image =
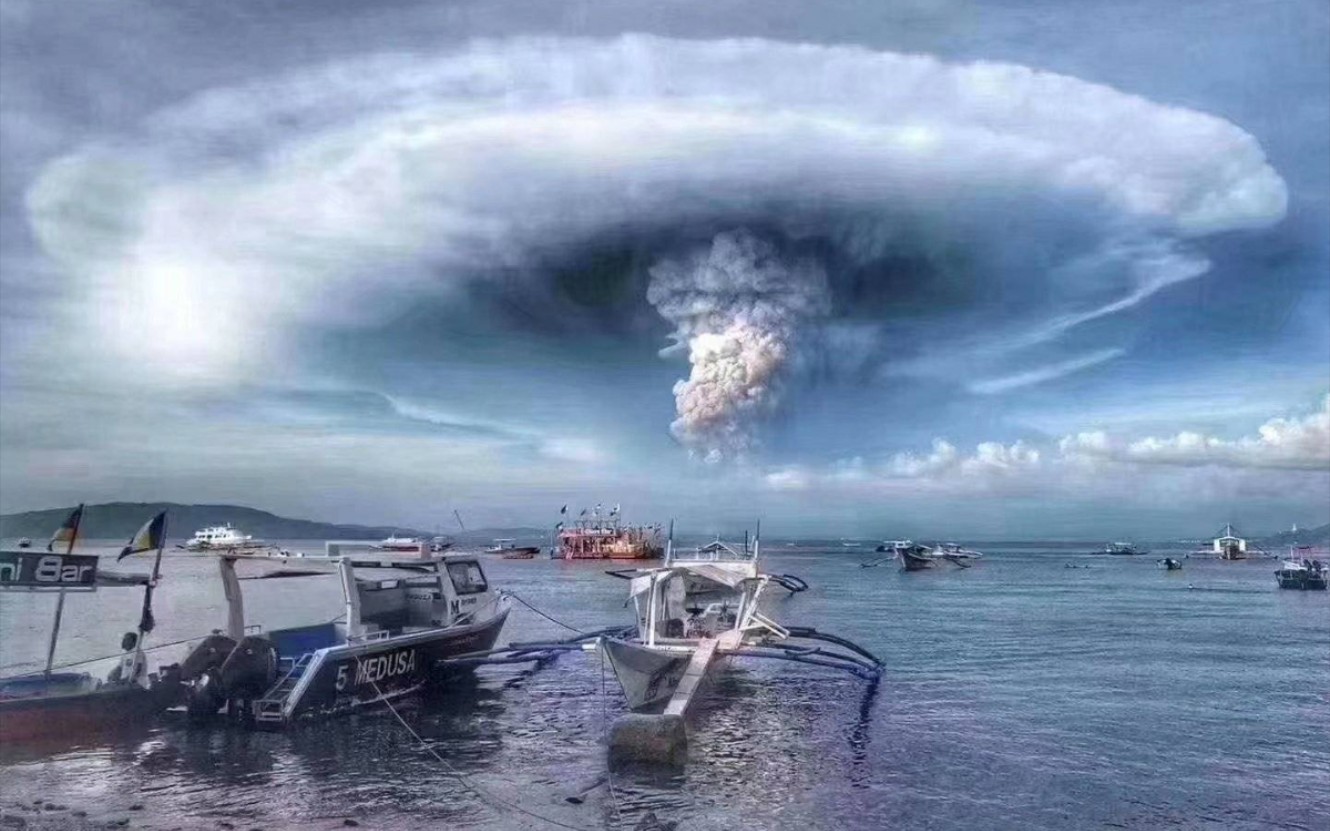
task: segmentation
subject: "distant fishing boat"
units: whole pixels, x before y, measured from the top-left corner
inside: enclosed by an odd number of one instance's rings
[[[1313,549],[1309,546],[1302,546],[1295,551],[1290,547],[1290,557],[1282,563],[1275,573],[1277,584],[1281,589],[1310,590],[1327,590],[1327,566],[1319,559],[1314,559],[1308,556]],[[1300,559],[1297,554],[1304,554]]]
[[[1090,553],[1097,554],[1115,556],[1142,556],[1151,553],[1146,549],[1140,548],[1130,542],[1119,542],[1107,543],[1104,548],[1098,551]]]
[[[498,637],[511,607],[507,596],[491,587],[477,558],[455,555],[418,558],[303,557],[296,568],[260,573],[249,580],[337,575],[342,588],[346,611],[336,620],[249,634],[237,563],[251,561],[271,564],[271,558],[224,552],[217,558],[228,608],[227,626],[196,645],[181,666],[180,678],[187,688],[187,708],[194,717],[206,717],[225,707],[230,714],[263,729],[277,729],[304,718],[342,713],[412,694],[425,687],[443,658],[490,649]]]
[[[245,550],[265,547],[265,542],[241,533],[229,523],[221,525],[206,527],[195,532],[192,538],[180,546],[187,550],[200,551],[230,549]]]
[[[1170,571],[1181,570],[1183,566],[1180,560],[1173,558],[1164,558],[1156,561],[1159,568],[1165,570]]]
[[[1224,533],[1212,541],[1212,552],[1222,560],[1241,560],[1247,558],[1248,546],[1248,541],[1235,535],[1232,527],[1229,523],[1225,528]]]
[[[178,699],[181,691],[176,667],[165,667],[158,673],[150,673],[143,645],[146,636],[155,626],[150,604],[160,567],[165,518],[163,513],[147,524],[134,540],[147,539],[150,547],[126,549],[126,553],[156,549],[157,558],[151,575],[119,574],[99,570],[99,557],[72,554],[83,509],[81,505],[51,540],[66,542],[66,554],[20,550],[0,552],[0,592],[15,591],[55,593],[56,601],[44,670],[0,679],[0,742],[13,743],[65,736],[76,736],[139,722],[163,710]],[[140,587],[144,589],[139,627],[121,637],[121,660],[104,680],[85,672],[57,672],[54,660],[67,595],[92,592],[109,587]]]
[[[765,592],[773,585],[800,592],[807,585],[791,576],[766,574],[759,569],[760,535],[750,547],[739,548],[717,541],[690,552],[675,552],[671,533],[662,567],[610,572],[630,581],[629,594],[635,608],[636,637],[601,637],[601,647],[625,693],[629,708],[635,711],[663,709],[662,716],[627,718],[616,724],[611,736],[611,749],[628,750],[645,746],[657,747],[662,726],[682,740],[682,721],[700,685],[724,657],[741,656],[785,660],[847,670],[866,678],[877,679],[883,666],[880,660],[852,642],[805,627],[782,625],[766,615],[760,606]]]
[[[551,553],[551,558],[569,560],[638,560],[659,558],[664,551],[660,538],[660,526],[631,526],[621,522],[620,507],[616,506],[603,516],[601,506],[597,505],[594,509],[581,511],[579,518],[567,524],[562,520],[556,525],[557,543]],[[560,513],[566,514],[567,506]]]
[[[485,553],[501,555],[505,559],[533,559],[540,550],[538,546],[516,546],[516,539],[504,538],[494,540],[494,545],[486,549]]]

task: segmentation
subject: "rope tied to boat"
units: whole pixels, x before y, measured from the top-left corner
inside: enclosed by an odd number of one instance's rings
[[[591,831],[589,829],[551,818],[530,810],[514,802],[500,798],[472,782],[469,776],[454,767],[404,719],[390,698],[386,697],[376,681],[371,679],[369,682],[379,697],[396,719],[407,731],[422,749],[426,751],[445,768],[450,775],[483,801],[487,802],[496,807],[505,808],[550,825],[575,831]],[[359,656],[355,656],[358,670],[363,663]]]

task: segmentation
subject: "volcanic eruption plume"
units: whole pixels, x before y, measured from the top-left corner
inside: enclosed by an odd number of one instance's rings
[[[314,335],[384,326],[422,304],[455,309],[500,292],[527,297],[525,327],[568,313],[557,281],[592,272],[606,246],[632,250],[621,275],[640,309],[662,317],[691,364],[675,387],[674,436],[695,455],[712,461],[751,454],[769,417],[794,397],[782,396],[830,333],[909,317],[928,299],[930,320],[961,319],[968,338],[1015,327],[1000,351],[976,342],[975,351],[1017,377],[1038,377],[1037,346],[1137,305],[1169,284],[1197,276],[1209,266],[1197,239],[1218,232],[1267,226],[1284,216],[1287,190],[1252,137],[1227,121],[1071,78],[1007,64],[952,65],[924,56],[755,40],[684,41],[628,35],[608,40],[542,38],[484,41],[438,54],[373,54],[202,94],[146,119],[135,133],[99,139],[52,163],[27,196],[37,238],[88,300],[81,323],[142,363],[240,384],[302,361]],[[1087,343],[1082,356],[1114,355],[1117,344]],[[872,360],[897,360],[900,349],[877,349]],[[927,338],[897,338],[920,353]],[[141,337],[144,318],[157,322],[152,338]],[[998,309],[998,320],[981,319],[976,309]]]
[[[749,426],[779,405],[783,376],[804,332],[804,324],[827,314],[830,306],[826,276],[820,264],[809,259],[786,261],[772,245],[745,231],[721,232],[709,246],[679,259],[664,260],[651,268],[647,300],[676,327],[673,337],[687,347],[692,373],[674,387],[679,418],[670,426],[675,438],[710,462],[743,456],[755,441]]]

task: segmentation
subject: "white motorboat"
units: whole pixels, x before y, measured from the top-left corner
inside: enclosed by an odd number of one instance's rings
[[[459,555],[404,558],[336,556],[298,558],[291,568],[265,571],[244,580],[329,576],[339,578],[346,608],[336,620],[258,632],[247,621],[237,563],[251,563],[271,569],[274,556],[223,552],[217,557],[229,611],[226,626],[196,645],[181,666],[180,679],[187,687],[188,708],[194,717],[205,717],[223,708],[260,728],[275,729],[308,717],[346,712],[418,692],[432,679],[442,661],[453,656],[487,650],[494,646],[510,610],[510,598],[491,587],[477,558]]]
[[[420,552],[431,545],[427,542],[415,537],[399,537],[394,533],[374,546],[376,550],[402,552],[410,552],[415,553]]]
[[[181,546],[187,550],[196,551],[235,549],[239,550],[265,547],[265,543],[241,532],[233,527],[229,522],[223,525],[212,526],[196,531],[191,539]]]

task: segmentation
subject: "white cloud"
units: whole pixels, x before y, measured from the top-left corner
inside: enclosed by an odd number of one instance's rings
[[[992,395],[1057,379],[1112,360],[1125,354],[1125,350],[1120,348],[1111,348],[1012,375],[973,382],[968,387],[971,392],[983,395]]]
[[[899,453],[876,463],[858,458],[826,468],[785,467],[767,475],[766,486],[776,490],[805,490],[823,488],[899,492],[927,489],[958,493],[1046,494],[1064,496],[1076,492],[1088,497],[1149,491],[1151,476],[1169,476],[1169,468],[1224,468],[1224,478],[1241,485],[1242,475],[1263,476],[1261,469],[1289,471],[1291,475],[1330,474],[1330,398],[1327,394],[1319,410],[1303,417],[1273,418],[1259,427],[1256,435],[1231,440],[1185,432],[1169,438],[1120,439],[1100,430],[1069,435],[1040,448],[1022,441],[1012,443],[982,442],[967,454],[945,439],[935,439],[931,451],[925,454]]]
[[[1230,440],[1193,431],[1184,431],[1168,437],[1146,437],[1131,441],[1114,439],[1104,432],[1085,433],[1063,439],[1061,446],[1063,453],[1070,456],[1086,456],[1107,460],[1143,465],[1215,466],[1219,467],[1330,471],[1330,395],[1326,395],[1318,411],[1300,418],[1273,418],[1259,427],[1256,435]]]

